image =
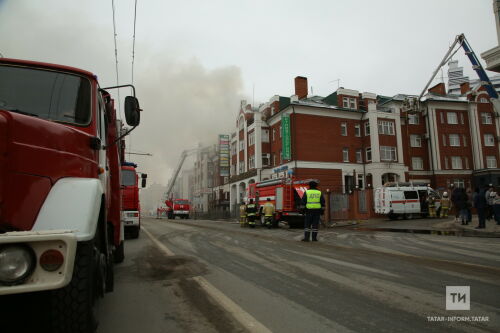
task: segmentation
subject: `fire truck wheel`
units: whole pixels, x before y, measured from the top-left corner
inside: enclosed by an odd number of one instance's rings
[[[93,309],[96,297],[97,280],[98,268],[98,264],[95,260],[94,249],[94,241],[78,243],[72,279],[70,283],[64,288],[53,291],[51,296],[51,311],[53,332],[62,333],[70,332],[79,333],[89,333],[94,332],[97,328],[97,321],[94,316]]]
[[[124,241],[121,241],[119,246],[115,249],[114,254],[114,262],[117,263],[122,263],[124,260]]]
[[[140,227],[134,227],[131,232],[131,238],[133,239],[137,239],[139,236],[140,231]]]
[[[393,220],[397,220],[399,217],[399,215],[397,214],[392,213],[388,214],[389,219]]]

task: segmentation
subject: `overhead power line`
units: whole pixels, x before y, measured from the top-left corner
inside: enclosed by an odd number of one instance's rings
[[[135,0],[134,15],[134,23],[133,36],[133,40],[132,59],[132,84],[134,84],[134,70],[135,52],[135,45],[136,27],[136,22],[137,4],[137,0]]]
[[[112,4],[113,22],[114,39],[115,53],[115,57],[116,77],[116,85],[119,86],[119,77],[118,62],[117,41],[116,25],[115,14],[115,7],[114,0],[112,0]],[[120,91],[118,88],[117,92],[118,96],[118,118],[122,119],[121,118],[120,113],[121,108],[120,103],[121,98],[120,97]]]

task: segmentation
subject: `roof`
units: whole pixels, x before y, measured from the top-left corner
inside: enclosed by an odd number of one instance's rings
[[[58,69],[64,71],[72,72],[77,74],[84,75],[96,79],[97,76],[90,72],[77,68],[63,65],[55,64],[40,62],[26,60],[7,58],[0,58],[0,64],[2,63],[16,65],[14,64],[21,65],[35,67],[50,69]]]

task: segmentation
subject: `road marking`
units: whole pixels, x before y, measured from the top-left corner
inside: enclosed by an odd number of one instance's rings
[[[229,313],[244,327],[250,332],[259,333],[272,333],[269,329],[259,322],[254,317],[244,310],[204,278],[200,276],[197,276],[192,278],[209,296]],[[167,256],[175,256],[175,254],[163,244],[142,225],[141,228],[156,246]]]

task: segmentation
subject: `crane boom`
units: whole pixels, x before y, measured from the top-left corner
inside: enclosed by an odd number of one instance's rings
[[[181,154],[180,158],[173,175],[170,180],[165,194],[167,199],[170,198],[171,193],[181,169],[186,158],[190,155],[197,152],[199,148],[193,148],[195,149],[184,150]]]

